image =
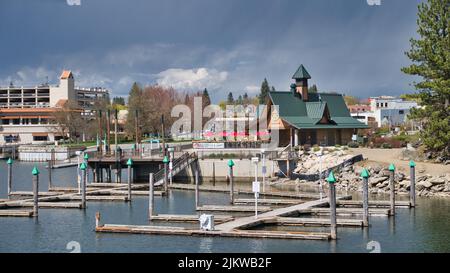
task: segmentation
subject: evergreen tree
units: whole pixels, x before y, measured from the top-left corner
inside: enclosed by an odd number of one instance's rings
[[[259,96],[259,102],[260,104],[264,104],[266,100],[267,96],[268,98],[268,93],[270,92],[270,88],[267,79],[265,78],[262,83],[261,88],[261,92]]]
[[[239,95],[237,102],[238,105],[242,105],[243,103],[243,99],[242,95]]]
[[[247,105],[248,103],[249,105],[249,98],[247,93],[244,93],[243,98],[243,104]]]
[[[210,105],[211,104],[211,100],[207,89],[205,88],[203,92],[202,97],[203,105],[206,106]]]
[[[275,92],[276,90],[274,86],[272,86],[271,89],[272,92]]]
[[[128,134],[134,136],[135,132],[135,127],[134,129],[135,123],[135,115],[137,109],[139,112],[142,108],[142,94],[143,92],[141,87],[135,82],[133,84],[128,97],[128,112],[127,119],[126,128],[125,128]]]
[[[119,105],[125,105],[125,99],[122,97],[114,97],[112,101],[112,104]]]
[[[313,93],[317,93],[318,92],[318,88],[317,88],[316,84],[313,84],[308,90],[308,92]]]
[[[227,99],[227,104],[234,104],[234,100],[232,92],[229,92]]]
[[[410,66],[402,68],[403,72],[410,75],[418,76],[421,78],[419,82],[414,82],[415,88],[419,91],[416,95],[420,101],[423,108],[412,110],[409,118],[421,120],[424,127],[420,133],[425,145],[429,150],[440,153],[446,156],[450,156],[450,40],[450,0],[430,0],[420,4],[418,8],[418,21],[417,19],[419,39],[410,39],[411,48],[406,54],[412,62]]]

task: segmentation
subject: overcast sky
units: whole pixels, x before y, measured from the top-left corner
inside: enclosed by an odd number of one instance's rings
[[[316,83],[320,91],[333,91],[362,97],[386,94],[395,95],[411,91],[413,78],[402,74],[400,68],[410,63],[404,54],[409,48],[409,39],[416,36],[416,19],[418,0],[381,0],[381,6],[369,6],[366,0],[111,0],[0,0],[0,86],[8,85],[11,80],[16,85],[36,85],[44,82],[47,75],[51,83],[56,83],[62,69],[70,69],[75,73],[76,85],[85,87],[100,86],[110,88],[113,95],[127,95],[131,85],[135,81],[145,84],[158,84],[172,86],[180,90],[195,91],[207,88],[215,102],[226,97],[229,91],[236,95],[247,92],[251,95],[256,95],[264,77],[278,90],[289,90],[292,75],[300,64],[304,64],[312,77],[311,84]],[[79,6],[66,3],[81,1]]]

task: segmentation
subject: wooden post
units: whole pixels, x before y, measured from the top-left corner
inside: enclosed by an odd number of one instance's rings
[[[101,157],[103,153],[103,149],[102,140],[101,141],[103,131],[102,128],[102,110],[98,110],[98,114],[99,114],[98,118],[98,122],[99,140],[100,138],[99,145],[99,157]]]
[[[81,205],[84,210],[86,207],[86,186],[87,172],[87,168],[85,163],[83,162],[80,167],[81,173],[81,201],[82,199]]]
[[[368,184],[369,174],[367,170],[365,169],[364,168],[361,174],[361,175],[363,183],[363,224],[364,226],[368,226],[369,224],[369,212],[368,189]]]
[[[212,177],[213,181],[213,186],[215,186],[216,179],[215,176],[215,163],[213,160],[212,165],[212,173],[213,179]]]
[[[331,236],[331,239],[336,240],[337,238],[337,228],[336,207],[336,197],[335,184],[336,180],[334,175],[332,171],[331,171],[327,180],[329,184],[329,195],[330,215]]]
[[[101,219],[100,212],[96,212],[95,218],[96,222],[95,221],[96,228],[100,227],[100,221]]]
[[[107,154],[110,154],[111,149],[110,148],[110,124],[111,114],[109,108],[106,113],[106,122],[107,138],[107,145],[106,150]],[[111,182],[110,178],[109,181]]]
[[[127,162],[128,173],[128,200],[131,201],[131,191],[132,175],[131,171],[132,172],[131,168],[133,164],[133,162],[131,158],[129,158]]]
[[[195,169],[195,207],[198,208],[199,206],[199,179],[198,166],[196,166]]]
[[[415,162],[411,160],[409,164],[410,168],[410,203],[411,207],[415,207],[416,203],[415,188],[415,166],[416,166]]]
[[[389,167],[390,175],[390,214],[391,216],[395,215],[395,166],[392,164],[391,163]]]
[[[137,151],[139,149],[138,144],[139,146],[139,132],[138,115],[138,111],[136,108],[135,113],[135,131],[136,137],[135,144],[136,142],[136,147]]]
[[[233,170],[234,163],[231,159],[228,161],[229,171],[230,189],[230,204],[234,204],[234,193]]]
[[[154,214],[154,207],[155,203],[154,198],[155,198],[154,189],[155,186],[153,184],[155,183],[153,173],[150,173],[149,183],[148,188],[149,188],[148,195],[149,195],[148,202],[148,219],[151,221]]]
[[[10,197],[12,190],[12,165],[13,161],[10,157],[7,162],[8,168],[8,172],[7,176],[8,182],[7,182],[8,184],[8,197]]]
[[[164,164],[164,189],[166,196],[168,193],[168,170],[167,172],[168,167],[168,163],[169,161],[167,156],[164,156],[163,162]]]
[[[49,160],[48,163],[48,188],[49,192],[52,187],[52,173],[53,165],[52,160]]]
[[[161,115],[161,119],[162,133],[162,142],[163,152],[163,156],[166,156],[165,138],[165,128],[164,119],[164,115]]]
[[[117,109],[115,109],[114,116],[114,134],[115,150],[115,154],[116,170],[115,168],[116,183],[118,183],[120,182],[119,175],[120,162],[119,161],[120,155],[118,155],[118,135],[117,137],[118,131],[118,113]]]
[[[154,214],[154,175],[155,174],[151,173],[149,175],[149,220],[151,221]]]
[[[35,166],[32,171],[32,175],[33,193],[33,215],[34,217],[38,217],[38,202],[39,184],[39,171],[36,166]]]

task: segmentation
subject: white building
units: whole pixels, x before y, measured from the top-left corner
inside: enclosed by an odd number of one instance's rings
[[[418,103],[411,101],[406,101],[402,99],[388,96],[382,96],[378,97],[372,97],[369,99],[371,112],[362,113],[358,113],[359,116],[374,117],[378,127],[385,126],[398,126],[404,124],[407,120],[407,116],[412,108],[418,107]]]
[[[83,88],[75,87],[75,82],[72,72],[66,70],[61,73],[59,85],[55,86],[43,85],[31,87],[18,87],[11,85],[7,87],[0,87],[0,144],[7,143],[29,143],[33,144],[51,142],[65,137],[57,134],[54,129],[57,125],[52,122],[52,113],[54,112],[66,102],[76,102],[86,114],[90,114],[96,99],[105,98],[110,94],[108,90],[101,88]]]

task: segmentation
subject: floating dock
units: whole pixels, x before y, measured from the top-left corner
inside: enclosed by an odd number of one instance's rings
[[[362,201],[354,200],[339,200],[341,201],[337,201],[337,205],[341,207],[361,207],[363,206]],[[369,207],[380,208],[389,208],[390,206],[390,201],[369,201]],[[409,201],[395,201],[395,207],[404,208],[409,208],[412,206],[411,205]]]

